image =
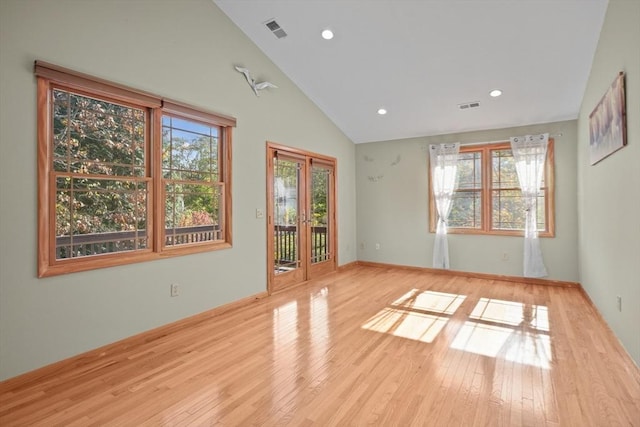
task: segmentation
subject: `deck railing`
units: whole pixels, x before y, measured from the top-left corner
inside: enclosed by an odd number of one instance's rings
[[[146,230],[138,230],[136,231],[129,231],[83,234],[68,236],[57,236],[56,241],[56,259],[62,259],[143,249],[149,246]],[[222,239],[220,226],[204,225],[199,226],[183,227],[172,229],[165,229],[165,245],[170,246],[196,242],[212,241]],[[297,260],[297,225],[276,225],[274,239],[275,260],[279,264],[295,264]],[[328,259],[327,226],[312,226],[311,231],[311,251],[312,262],[318,262]]]
[[[297,226],[293,225],[276,225],[274,228],[274,242],[275,262],[281,265],[294,264],[298,261],[297,244]],[[327,226],[311,226],[311,239],[312,261],[316,262],[328,259],[327,234]]]
[[[64,259],[72,257],[77,257],[120,252],[148,248],[148,237],[145,230],[82,234],[70,236],[56,236],[56,259]],[[183,227],[165,229],[165,245],[170,246],[196,242],[212,241],[221,239],[221,231],[219,225],[201,225],[197,226]]]

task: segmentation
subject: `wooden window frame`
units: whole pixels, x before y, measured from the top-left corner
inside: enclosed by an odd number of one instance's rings
[[[448,227],[447,232],[451,234],[465,234],[511,236],[524,236],[524,230],[505,230],[492,228],[492,208],[493,204],[492,189],[492,163],[491,152],[499,150],[511,149],[510,141],[503,142],[461,146],[460,153],[481,152],[481,174],[482,178],[481,199],[481,205],[482,219],[480,228],[460,228]],[[545,194],[545,229],[538,232],[538,237],[555,237],[555,183],[554,138],[549,138],[544,174],[545,187],[543,187]],[[435,234],[437,216],[431,183],[429,175],[429,231]],[[426,170],[430,170],[429,164]]]
[[[38,199],[38,256],[37,267],[38,278],[128,264],[232,247],[232,128],[236,126],[235,118],[209,112],[175,101],[164,99],[158,96],[44,62],[35,61],[35,72],[37,83]],[[146,115],[145,132],[145,172],[143,180],[147,182],[147,248],[135,250],[65,259],[56,259],[56,229],[55,184],[52,163],[53,154],[52,94],[54,88],[144,110]],[[162,115],[167,115],[216,127],[220,130],[218,158],[219,164],[219,183],[223,189],[221,200],[223,205],[220,213],[223,229],[221,240],[189,243],[168,247],[164,246],[164,210],[162,164]]]
[[[203,111],[175,101],[163,100],[162,109],[156,112],[157,116],[153,123],[157,126],[156,133],[159,137],[154,140],[156,146],[154,153],[162,153],[162,116],[168,116],[199,123],[218,128],[220,132],[218,156],[219,168],[219,178],[217,182],[222,188],[222,202],[221,217],[224,232],[222,241],[207,241],[167,247],[165,237],[165,226],[158,229],[156,244],[163,255],[181,255],[227,248],[232,247],[232,219],[231,208],[232,196],[231,192],[232,162],[232,127],[235,126],[235,122],[226,117]],[[156,199],[165,202],[166,198],[164,190],[166,181],[162,176],[162,169],[161,160],[155,164],[158,168],[155,175],[159,177],[159,183],[156,187]],[[164,205],[157,210],[159,223],[165,224],[165,214]]]

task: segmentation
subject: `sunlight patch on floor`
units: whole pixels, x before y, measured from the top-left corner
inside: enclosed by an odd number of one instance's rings
[[[363,329],[384,333],[403,338],[430,343],[437,337],[448,321],[450,316],[458,309],[466,297],[466,296],[432,291],[421,291],[417,289],[413,289],[391,303],[389,307],[385,307],[362,326]]]
[[[548,334],[549,328],[548,312],[547,307],[508,301],[496,300],[481,298],[469,317],[474,320],[466,321],[451,344],[451,348],[470,352],[494,358],[500,358],[517,363],[549,369],[552,358],[550,338]]]
[[[401,297],[394,301],[391,305],[420,310],[451,315],[457,310],[466,298],[464,295],[453,294],[431,291],[421,291],[418,289],[413,289]]]
[[[433,315],[413,312],[406,310],[391,308],[385,308],[378,313],[364,324],[361,328],[377,332],[390,334],[394,336],[420,341],[428,343],[432,342],[446,324],[449,319]]]
[[[529,327],[541,331],[549,331],[549,327],[548,310],[546,306],[542,306],[509,301],[481,298],[468,318],[509,325]]]

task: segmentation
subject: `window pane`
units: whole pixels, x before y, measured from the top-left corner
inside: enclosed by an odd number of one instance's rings
[[[480,229],[482,226],[482,209],[481,205],[482,201],[481,191],[482,185],[482,152],[472,152],[459,153],[458,168],[458,187],[453,196],[451,212],[448,221],[448,226],[452,228],[471,228]]]
[[[165,115],[162,119],[162,164],[165,181],[165,246],[173,246],[201,242],[222,240],[224,231],[222,197],[222,184],[218,184],[219,178],[219,138],[221,131],[219,127]]]
[[[218,149],[220,129],[216,126],[210,126],[164,115],[162,132],[163,152],[163,175],[166,179],[210,182],[218,180]]]
[[[523,230],[525,222],[525,205],[520,190],[494,190],[492,193],[493,208],[492,206],[492,229],[515,230]]]
[[[458,165],[458,190],[469,189],[482,189],[482,183],[481,152],[469,152],[467,153],[461,153],[459,157],[457,165]]]
[[[92,179],[75,176],[63,176],[56,179],[56,259],[61,259],[143,249],[147,247],[146,223],[147,219],[147,183],[143,181],[129,180]]]
[[[165,186],[166,195],[165,208],[165,245],[171,246],[197,242],[221,240],[222,236],[223,225],[222,220],[222,186],[218,184],[211,185],[203,184],[170,183]]]
[[[492,160],[492,188],[494,189],[492,193],[492,229],[503,230],[524,230],[525,224],[525,206],[522,197],[514,159],[511,150],[491,150]],[[538,230],[545,230],[544,192],[542,190],[539,195],[537,212]]]
[[[448,226],[454,228],[474,228],[479,229],[482,227],[481,206],[481,191],[466,191],[464,192],[457,192],[453,194],[452,208],[449,217]]]
[[[492,228],[506,230],[524,230],[525,227],[526,207],[520,190],[494,190],[492,193],[493,206],[492,213]],[[541,191],[538,196],[537,209],[537,227],[539,231],[545,231],[545,210],[544,212],[545,201],[544,192]]]
[[[511,150],[491,150],[492,162],[492,188],[519,188],[519,183],[514,159]]]
[[[115,176],[145,176],[145,132],[146,114],[143,110],[104,101],[59,90],[53,90],[54,105],[52,110],[53,138],[53,169],[58,171],[100,174]]]

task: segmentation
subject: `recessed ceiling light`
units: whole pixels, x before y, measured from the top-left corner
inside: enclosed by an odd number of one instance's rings
[[[333,38],[334,37],[334,33],[329,29],[324,29],[321,34],[322,36],[325,40],[329,40]]]
[[[387,114],[387,110],[383,108],[379,108],[377,112],[379,115],[383,115]]]
[[[498,89],[495,89],[491,91],[490,94],[491,97],[499,97],[502,93],[502,91]]]

